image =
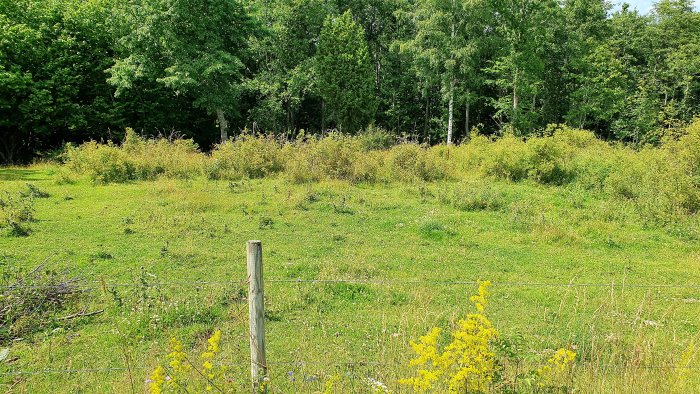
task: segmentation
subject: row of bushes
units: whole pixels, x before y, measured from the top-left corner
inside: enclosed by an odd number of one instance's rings
[[[125,141],[120,145],[90,142],[77,147],[68,145],[63,155],[65,166],[60,175],[60,181],[69,182],[76,175],[84,175],[96,184],[117,183],[139,180],[150,180],[162,176],[174,178],[190,178],[203,175],[211,180],[238,180],[248,178],[259,178],[283,173],[294,183],[317,182],[326,179],[336,179],[354,182],[407,181],[421,180],[425,182],[450,178],[448,158],[441,152],[445,148],[438,147],[429,149],[416,144],[401,144],[388,148],[380,132],[353,137],[332,133],[323,138],[300,138],[292,142],[281,142],[271,137],[245,135],[219,145],[208,155],[202,154],[191,140],[144,139],[131,130],[127,130]]]
[[[458,174],[476,173],[483,176],[513,181],[528,180],[543,184],[567,184],[609,197],[633,202],[643,216],[651,221],[669,224],[680,217],[696,214],[700,209],[700,118],[687,127],[678,138],[665,141],[662,145],[635,148],[617,143],[611,144],[598,139],[590,132],[562,127],[552,127],[542,136],[525,140],[508,136],[493,141],[484,137],[474,138],[471,142],[455,148],[456,162],[453,166]]]
[[[112,143],[100,144],[93,141],[83,144],[78,147],[68,144],[65,149],[63,155],[65,167],[70,173],[61,172],[59,179],[69,181],[71,174],[86,175],[95,183],[103,184],[110,183],[121,183],[136,180],[151,180],[161,176],[177,178],[188,178],[200,173],[204,161],[204,157],[199,150],[197,145],[191,140],[145,139],[139,136],[131,129],[127,129],[125,141],[119,146]]]
[[[123,145],[88,143],[66,149],[64,157],[69,174],[86,175],[95,183],[121,182],[152,179],[161,176],[183,178],[204,176],[210,179],[233,180],[264,177],[280,174],[295,183],[317,182],[326,179],[336,179],[359,183],[431,181],[480,177],[561,185],[570,184],[597,193],[632,201],[651,219],[668,222],[681,215],[695,214],[700,208],[700,119],[686,128],[682,135],[659,146],[634,149],[628,146],[601,141],[588,131],[553,126],[543,131],[542,136],[525,139],[509,136],[493,139],[478,135],[463,145],[427,147],[412,143],[391,144],[391,138],[377,130],[354,137],[333,133],[321,138],[300,136],[297,140],[282,142],[271,137],[246,135],[219,145],[208,155],[202,154],[191,140],[159,140],[143,139],[129,129]]]

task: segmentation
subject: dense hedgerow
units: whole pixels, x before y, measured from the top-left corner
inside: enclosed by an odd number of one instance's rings
[[[621,144],[610,144],[595,137],[591,132],[560,126],[550,126],[538,136],[526,139],[509,135],[496,139],[478,136],[461,145],[428,147],[412,143],[397,144],[388,134],[378,129],[372,129],[355,137],[333,132],[321,138],[301,136],[293,141],[279,141],[272,137],[245,135],[219,145],[208,155],[202,154],[191,140],[143,139],[129,129],[123,145],[90,142],[77,147],[67,146],[64,155],[66,167],[71,174],[59,172],[60,181],[70,181],[74,175],[84,175],[96,183],[123,182],[154,179],[159,176],[185,178],[203,175],[210,179],[233,180],[281,175],[293,183],[304,183],[332,180],[369,183],[384,182],[424,182],[481,178],[492,178],[515,182],[526,181],[543,184],[570,185],[611,198],[631,202],[643,217],[653,222],[670,223],[679,217],[696,214],[700,209],[700,118],[673,139],[669,139],[660,145],[635,149]],[[498,196],[487,190],[471,187],[456,188],[442,198],[463,209],[493,209],[500,205]]]

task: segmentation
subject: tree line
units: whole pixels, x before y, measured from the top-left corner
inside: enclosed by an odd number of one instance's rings
[[[624,4],[616,10],[605,0],[61,0],[0,0],[0,161],[8,162],[26,159],[73,141],[121,139],[127,126],[149,135],[188,136],[205,148],[244,130],[278,134],[318,133],[332,128],[352,134],[374,125],[402,137],[429,143],[467,140],[471,133],[533,135],[555,122],[592,130],[603,139],[652,144],[683,126],[700,113],[700,16],[690,0],[661,0],[645,15]]]

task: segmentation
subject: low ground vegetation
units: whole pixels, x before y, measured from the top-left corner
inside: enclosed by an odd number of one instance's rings
[[[637,392],[695,392],[700,385],[697,366],[698,288],[684,286],[700,283],[697,207],[698,123],[660,146],[638,149],[603,142],[580,130],[556,128],[531,139],[476,137],[460,146],[388,145],[380,133],[351,137],[334,134],[321,139],[302,137],[287,141],[246,135],[204,155],[189,141],[147,140],[130,133],[126,145],[90,144],[66,149],[63,162],[0,170],[2,196],[29,202],[31,215],[21,224],[31,230],[22,237],[7,231],[0,239],[2,333],[0,383],[6,392],[77,392],[88,387],[102,393],[121,387],[124,392],[177,391],[172,378],[198,390],[246,391],[249,381],[244,243],[249,239],[264,240],[268,353],[271,389],[283,392],[418,392],[429,377],[432,392],[468,386],[472,391],[519,392],[623,391],[633,386]],[[57,298],[48,292],[71,278],[81,278],[79,293]],[[15,371],[39,371],[50,368],[84,370],[69,374],[11,374]],[[485,287],[474,297],[476,279],[492,279],[487,309]],[[33,276],[26,275],[49,256],[47,263]]]
[[[64,183],[83,176],[98,184],[119,183],[140,180],[152,180],[158,177],[192,179],[202,176],[212,180],[236,181],[274,176],[281,176],[294,183],[304,184],[330,180],[339,180],[363,184],[399,182],[414,183],[455,180],[466,181],[442,198],[464,209],[495,209],[503,203],[488,185],[488,178],[517,182],[532,182],[545,185],[568,185],[633,204],[645,220],[670,225],[700,210],[700,119],[681,132],[659,146],[636,149],[620,144],[611,144],[597,139],[592,133],[563,126],[553,126],[543,131],[543,135],[526,139],[510,136],[497,139],[479,136],[462,145],[429,147],[407,142],[388,146],[388,136],[377,130],[355,137],[332,133],[322,138],[300,136],[296,140],[282,141],[267,136],[246,134],[217,146],[210,154],[202,154],[191,140],[143,139],[129,129],[123,145],[87,143],[78,147],[68,146],[63,155],[65,165],[56,176],[57,182]]]

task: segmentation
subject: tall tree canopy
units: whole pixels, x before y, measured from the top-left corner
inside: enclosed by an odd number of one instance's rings
[[[329,121],[335,122],[341,130],[353,132],[368,125],[374,117],[377,106],[375,91],[375,76],[362,27],[353,20],[349,10],[338,17],[327,17],[320,34],[317,60],[316,58],[319,90],[324,101],[324,111]]]
[[[416,34],[408,40],[400,43],[401,48],[411,53],[415,63],[415,68],[422,83],[428,87],[432,84],[439,84],[442,93],[447,106],[447,118],[446,141],[450,145],[453,140],[454,108],[456,96],[461,97],[465,105],[465,121],[468,129],[469,106],[474,90],[480,85],[479,70],[482,48],[492,35],[488,29],[489,23],[489,3],[482,0],[418,0],[413,8],[406,15],[415,25]]]
[[[525,137],[557,122],[590,129],[603,138],[638,144],[656,144],[700,115],[700,13],[691,0],[659,0],[646,15],[625,4],[614,10],[607,0],[57,0],[0,0],[0,162],[24,161],[61,147],[63,142],[122,138],[126,126],[148,135],[173,134],[189,136],[205,148],[245,129],[267,133],[321,132],[336,127],[354,133],[373,123],[402,138],[432,143],[465,140],[473,129],[495,136],[508,131]]]
[[[120,40],[121,49],[126,56],[117,60],[110,70],[111,77],[108,81],[117,87],[116,95],[134,86],[134,82],[142,78],[154,80],[171,89],[174,95],[187,95],[192,98],[194,105],[216,115],[220,129],[222,142],[227,139],[228,123],[226,115],[236,113],[245,67],[243,61],[246,55],[249,37],[255,33],[256,24],[242,3],[237,0],[139,0],[131,3],[127,15],[129,32]]]

